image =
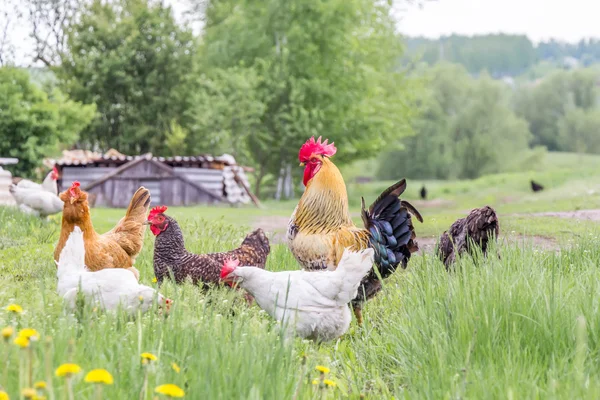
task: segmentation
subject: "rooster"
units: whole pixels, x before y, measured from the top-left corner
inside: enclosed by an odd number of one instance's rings
[[[406,183],[404,179],[385,190],[367,210],[362,198],[362,219],[366,228],[357,228],[352,221],[349,211],[346,187],[341,173],[329,158],[337,152],[334,143],[328,144],[328,140],[322,142],[320,137],[316,142],[313,136],[299,150],[299,159],[304,169],[303,183],[307,187],[291,217],[286,236],[289,248],[303,268],[310,270],[336,269],[346,246],[356,251],[370,247],[374,249],[374,261],[378,268],[381,278],[385,278],[392,274],[399,264],[405,269],[412,253],[419,250],[411,217],[411,213],[422,223],[422,218],[418,211],[410,204],[397,198],[405,191]],[[358,323],[362,324],[362,303],[381,290],[381,281],[373,268],[360,284],[357,297],[353,301],[354,310]]]
[[[473,246],[478,246],[484,255],[486,255],[489,242],[497,240],[499,233],[499,222],[495,210],[489,206],[485,206],[471,211],[467,217],[459,219],[452,224],[449,230],[444,232],[440,238],[437,253],[448,270],[455,261],[456,257],[465,251],[472,254],[474,249]]]
[[[60,194],[60,198],[64,204],[60,237],[54,253],[54,258],[57,262],[62,250],[69,236],[77,224],[83,232],[85,247],[85,263],[89,270],[96,271],[107,268],[121,268],[130,269],[138,279],[140,274],[133,265],[137,256],[142,250],[146,217],[150,203],[150,192],[143,187],[139,188],[133,196],[125,215],[112,230],[101,235],[95,231],[91,221],[90,208],[88,204],[88,194],[80,189],[80,182],[74,182],[71,187]]]
[[[322,341],[328,341],[338,338],[348,330],[352,318],[348,304],[355,298],[361,280],[372,268],[374,250],[368,248],[354,253],[345,248],[336,270],[330,271],[326,270],[317,272],[300,271],[289,271],[273,272],[250,266],[239,267],[239,260],[226,260],[221,271],[221,280],[231,285],[238,285],[249,292],[254,298],[259,306],[275,319],[282,322],[290,333],[295,333],[300,337]]]
[[[68,238],[60,254],[57,264],[57,275],[58,279],[57,290],[59,295],[63,297],[69,309],[75,309],[78,292],[103,309],[110,310],[115,310],[121,307],[127,312],[135,313],[138,309],[145,313],[151,307],[154,301],[158,299],[158,304],[168,310],[172,302],[150,287],[139,284],[136,278],[129,272],[122,269],[106,269],[96,272],[91,272],[86,269],[85,264],[86,255],[84,241],[84,232],[76,225]]]
[[[172,273],[176,282],[180,283],[189,277],[194,284],[211,283],[218,283],[220,271],[224,261],[229,258],[234,257],[241,260],[244,264],[264,268],[266,263],[266,259],[270,251],[269,241],[262,230],[258,229],[247,236],[238,248],[228,252],[224,252],[200,255],[191,253],[186,250],[182,232],[175,219],[165,214],[167,206],[157,206],[150,211],[146,224],[150,225],[150,229],[156,237],[154,251],[154,272],[159,284]]]

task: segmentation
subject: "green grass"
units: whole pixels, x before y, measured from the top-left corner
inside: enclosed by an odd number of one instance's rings
[[[532,217],[521,213],[600,207],[597,196],[587,190],[600,183],[594,157],[568,168],[574,157],[552,160],[557,166],[544,172],[494,175],[469,182],[426,182],[434,199],[447,201],[419,206],[427,222],[417,225],[419,236],[436,236],[470,208],[488,203],[500,210],[502,231],[509,234],[537,235],[556,239],[563,251],[544,251],[520,240],[500,243],[501,259],[462,258],[453,273],[447,273],[439,261],[429,254],[413,257],[407,270],[390,277],[381,293],[365,307],[365,324],[360,328],[353,323],[348,333],[335,343],[317,344],[299,339],[283,341],[279,327],[255,305],[248,308],[240,294],[218,286],[205,292],[190,285],[165,284],[160,290],[176,302],[168,318],[153,312],[132,320],[122,314],[102,313],[86,308],[83,313],[71,314],[65,311],[56,290],[56,271],[52,257],[60,226],[58,219],[46,223],[0,207],[0,328],[11,325],[38,329],[43,339],[33,345],[33,380],[50,380],[55,399],[65,398],[65,380],[55,377],[52,371],[63,362],[74,361],[86,371],[104,367],[115,376],[115,384],[104,389],[105,399],[138,399],[146,371],[151,390],[159,384],[174,383],[184,388],[190,399],[292,399],[298,387],[298,399],[335,398],[405,398],[443,399],[600,398],[600,287],[598,226],[595,222],[546,217]],[[168,211],[181,223],[189,250],[200,253],[236,248],[251,225],[271,216],[288,216],[296,203],[266,204],[266,209],[214,207],[173,208]],[[28,353],[0,340],[0,382],[15,399],[28,380]],[[152,285],[153,237],[148,231],[143,250],[136,263],[143,283]],[[266,267],[271,270],[297,269],[297,264],[284,245],[274,245]],[[123,210],[93,209],[94,224],[101,233],[111,228],[123,214]],[[310,383],[317,375],[314,366],[327,365],[338,388],[320,391]],[[350,196],[373,199],[388,182],[349,186]],[[74,380],[75,399],[94,399],[93,387],[83,381],[83,373]],[[534,196],[526,186],[531,177],[548,185],[548,190]],[[153,352],[160,359],[146,369],[140,365],[140,352]],[[3,309],[12,302],[21,305],[26,311],[16,319]],[[407,197],[415,200],[421,182],[411,181]],[[183,369],[178,375],[170,366],[173,361]]]

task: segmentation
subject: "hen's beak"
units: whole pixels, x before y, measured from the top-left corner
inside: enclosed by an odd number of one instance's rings
[[[144,221],[142,224],[145,225],[150,225],[153,223],[149,220]]]
[[[70,204],[72,205],[77,199],[78,198],[72,197],[70,199]]]

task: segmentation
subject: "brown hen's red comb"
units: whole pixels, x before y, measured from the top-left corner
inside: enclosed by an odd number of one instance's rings
[[[299,161],[303,163],[308,161],[312,155],[321,155],[329,157],[333,156],[337,150],[333,142],[328,145],[328,139],[321,143],[321,136],[315,141],[314,135],[313,136],[302,145],[299,152]]]
[[[148,219],[149,220],[157,214],[160,214],[165,212],[169,208],[166,206],[157,206],[153,208],[152,208],[149,214]]]
[[[70,188],[73,188],[80,187],[80,183],[79,181],[75,181],[72,183],[72,187]]]

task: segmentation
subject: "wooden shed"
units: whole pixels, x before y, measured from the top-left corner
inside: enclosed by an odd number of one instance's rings
[[[73,153],[65,152],[62,159],[47,161],[56,165],[60,177],[58,183],[61,191],[69,187],[73,181],[80,181],[82,189],[89,193],[92,205],[108,207],[127,207],[133,193],[141,186],[149,188],[152,198],[152,205],[183,206],[199,204],[243,204],[256,199],[249,190],[249,186],[245,172],[251,169],[237,165],[231,155],[215,157],[205,155],[189,157],[185,156],[169,157],[154,157],[150,154],[139,156],[126,156],[114,151],[101,155],[94,153]]]

